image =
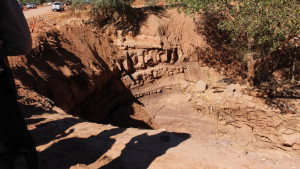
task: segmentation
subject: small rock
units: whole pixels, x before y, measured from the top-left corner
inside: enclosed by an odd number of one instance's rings
[[[201,80],[200,80],[196,83],[195,90],[197,92],[201,92],[202,93],[206,91],[208,86],[207,83]]]
[[[184,68],[180,68],[180,73],[184,73]]]
[[[156,78],[158,77],[158,72],[154,71],[156,72],[153,72],[153,77]]]
[[[158,89],[157,92],[158,93],[162,93],[162,89]]]
[[[299,144],[297,143],[293,145],[292,148],[294,150],[300,150],[300,142]]]
[[[187,97],[188,101],[191,101],[193,97],[191,94],[187,94]]]
[[[284,146],[293,147],[294,144],[299,144],[300,146],[300,133],[296,133],[298,134],[287,135],[283,135],[283,141],[284,139],[283,144]]]
[[[189,85],[187,83],[183,83],[182,85],[181,83],[181,90],[183,90],[187,89]]]
[[[216,89],[212,92],[215,93],[220,93],[224,91],[225,90],[218,89]]]
[[[292,107],[288,107],[289,113],[291,114],[295,114],[297,110],[296,109]]]
[[[236,90],[235,85],[232,85],[232,84],[228,86],[227,87],[224,91],[225,94],[232,97],[233,95],[234,97],[234,92],[236,92]]]

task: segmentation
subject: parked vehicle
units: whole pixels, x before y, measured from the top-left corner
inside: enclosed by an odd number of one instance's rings
[[[27,9],[36,9],[37,7],[36,3],[32,2],[27,3],[27,7],[26,5]]]
[[[60,2],[55,2],[52,6],[52,10],[53,12],[56,11],[64,11],[64,4]]]

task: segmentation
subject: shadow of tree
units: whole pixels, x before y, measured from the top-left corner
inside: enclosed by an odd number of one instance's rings
[[[212,67],[221,72],[221,68],[225,68],[226,71],[222,72],[227,75],[235,77],[236,76],[240,76],[246,79],[246,64],[240,59],[242,58],[237,57],[236,53],[230,46],[231,41],[229,39],[229,32],[223,31],[218,28],[218,25],[223,18],[224,17],[216,15],[209,13],[204,13],[201,19],[197,19],[195,22],[196,26],[196,30],[200,35],[204,35],[206,38],[206,42],[211,48],[197,48],[197,53],[198,61],[200,61],[207,65]]]
[[[166,151],[173,147],[175,147],[190,138],[190,135],[185,133],[178,133],[163,132],[153,135],[147,135],[146,133],[132,138],[129,143],[127,143],[120,156],[99,169],[147,169],[154,160],[158,157],[166,153]]]
[[[77,164],[85,164],[87,165],[92,163],[101,157],[105,153],[109,150],[116,140],[109,137],[125,132],[123,131],[126,129],[117,128],[113,129],[104,131],[97,135],[86,138],[79,138],[75,137],[62,140],[54,144],[50,147],[43,151],[39,153],[40,157],[40,167],[44,169],[65,169]]]
[[[138,35],[140,32],[141,27],[147,20],[149,16],[149,15],[153,14],[160,17],[161,15],[162,17],[165,13],[164,14],[165,9],[163,7],[157,6],[153,6],[155,7],[147,7],[137,8],[133,8],[131,13],[129,14],[128,15],[125,20],[117,23],[116,24],[117,29],[122,30],[126,31],[124,32],[132,31],[133,35],[134,36]]]

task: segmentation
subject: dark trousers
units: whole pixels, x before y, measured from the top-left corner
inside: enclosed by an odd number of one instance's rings
[[[0,169],[37,169],[37,153],[31,136],[29,133],[26,125],[20,108],[17,102],[16,91],[12,72],[7,63],[6,57],[3,57],[0,61]]]

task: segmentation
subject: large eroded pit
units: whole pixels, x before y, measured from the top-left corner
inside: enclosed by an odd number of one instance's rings
[[[207,137],[235,135],[244,145],[257,139],[259,144],[270,147],[275,145],[281,147],[284,141],[281,135],[285,128],[290,127],[289,123],[276,115],[277,111],[267,106],[262,99],[256,97],[248,91],[246,86],[239,85],[233,80],[220,75],[225,71],[202,66],[198,57],[217,58],[221,53],[207,41],[205,36],[195,31],[196,27],[193,19],[180,14],[173,10],[165,11],[164,17],[152,14],[141,28],[139,35],[133,37],[131,32],[125,34],[121,30],[117,31],[108,29],[104,31],[100,31],[92,27],[82,25],[82,21],[77,18],[71,18],[51,25],[51,23],[37,25],[37,32],[33,33],[34,43],[34,48],[30,54],[11,61],[19,85],[27,87],[52,100],[39,106],[50,110],[54,106],[58,106],[66,112],[92,122],[110,124],[121,127],[130,127],[152,129],[165,129],[172,131],[203,135]],[[30,105],[30,101],[23,100],[24,104]],[[282,128],[278,130],[278,123]]]
[[[58,106],[68,113],[90,121],[101,123],[109,123],[124,127],[153,128],[160,128],[153,120],[154,116],[152,108],[146,109],[146,98],[152,99],[153,95],[164,96],[168,90],[180,93],[177,89],[171,87],[180,85],[177,78],[181,78],[195,82],[199,79],[187,78],[187,67],[181,64],[186,62],[196,60],[196,46],[186,44],[186,42],[192,40],[199,45],[205,46],[204,39],[201,35],[181,32],[183,29],[194,31],[195,26],[192,19],[174,11],[166,11],[162,16],[175,15],[182,19],[182,21],[169,17],[163,17],[150,14],[145,24],[140,28],[139,35],[133,37],[131,32],[116,31],[109,28],[104,32],[91,27],[82,25],[81,20],[77,18],[63,19],[63,22],[50,20],[41,23],[37,25],[37,31],[33,33],[34,43],[34,48],[28,56],[20,58],[20,62],[12,61],[16,77],[24,86],[32,88],[40,94],[49,98]],[[176,29],[177,24],[182,26]]]

